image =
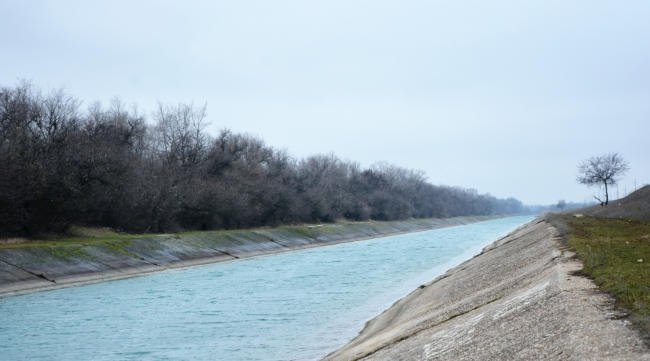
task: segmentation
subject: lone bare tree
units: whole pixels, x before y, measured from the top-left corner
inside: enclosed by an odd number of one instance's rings
[[[603,200],[598,197],[594,196],[601,204],[601,206],[608,204],[608,185],[615,185],[619,177],[623,175],[629,168],[627,162],[617,153],[609,153],[604,155],[592,157],[582,162],[579,168],[579,174],[577,178],[577,182],[590,186],[604,184],[605,199]]]

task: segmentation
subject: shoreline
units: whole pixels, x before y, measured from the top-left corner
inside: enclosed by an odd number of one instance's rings
[[[295,226],[250,230],[205,232],[200,234],[154,236],[131,240],[107,241],[101,244],[64,244],[57,246],[33,246],[0,248],[0,298],[20,295],[29,293],[117,280],[173,270],[306,249],[450,227],[496,219],[505,216],[464,216],[441,219],[416,219],[403,221],[338,223],[306,226]]]
[[[582,265],[571,252],[562,246],[560,232],[543,218],[539,217],[484,248],[481,253],[449,270],[433,280],[419,287],[367,322],[362,331],[345,345],[325,357],[325,361],[340,360],[500,360],[507,359],[530,360],[583,359],[626,360],[631,359],[650,360],[650,354],[642,339],[618,315],[613,299],[599,290],[592,281],[579,275]]]

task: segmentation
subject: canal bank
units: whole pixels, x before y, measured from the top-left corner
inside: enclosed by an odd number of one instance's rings
[[[129,238],[107,239],[97,238],[66,241],[33,242],[24,244],[9,244],[0,246],[0,297],[57,288],[119,279],[171,269],[232,260],[327,245],[472,223],[498,218],[494,216],[469,216],[440,219],[419,219],[383,222],[343,222],[330,224],[290,226],[257,229],[140,236]]]
[[[599,290],[593,282],[579,274],[582,264],[564,247],[558,230],[543,218],[538,218],[485,248],[479,255],[453,268],[434,280],[421,286],[367,323],[362,332],[345,346],[327,356],[325,360],[562,360],[650,360],[650,355],[640,336],[631,328],[615,306],[612,298]]]
[[[0,333],[0,353],[3,359],[57,361],[93,360],[98,361],[129,360],[209,360],[252,361],[319,360],[351,339],[361,330],[365,322],[422,284],[478,253],[487,246],[533,218],[529,216],[507,217],[464,225],[312,248],[264,256],[155,273],[121,280],[0,298],[0,313],[3,317]]]

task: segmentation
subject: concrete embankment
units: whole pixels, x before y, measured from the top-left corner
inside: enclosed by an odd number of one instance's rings
[[[16,245],[8,244],[0,247],[0,296],[15,294],[129,277],[145,273],[162,271],[167,269],[232,260],[260,255],[410,232],[414,232],[487,220],[496,217],[478,216],[441,219],[424,219],[383,222],[356,222],[303,226],[289,226],[248,230],[202,232],[166,235],[154,235],[115,240],[89,239],[72,242],[36,242]]]
[[[554,227],[542,219],[537,219],[484,249],[481,254],[457,266],[431,282],[420,287],[369,322],[358,336],[342,348],[327,356],[326,360],[649,360],[650,355],[640,336],[626,324],[613,304],[613,299],[599,291],[592,281],[576,274],[582,266],[562,244],[559,234]]]

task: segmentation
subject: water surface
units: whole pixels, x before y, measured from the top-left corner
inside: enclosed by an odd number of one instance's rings
[[[319,359],[344,344],[356,335],[367,321],[418,286],[480,251],[483,247],[533,218],[527,216],[506,218],[467,225],[304,250],[166,272],[135,278],[43,292],[0,299],[0,360],[112,360],[302,360]]]

